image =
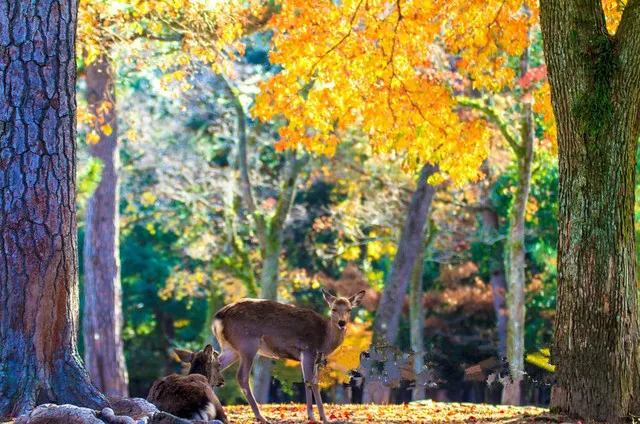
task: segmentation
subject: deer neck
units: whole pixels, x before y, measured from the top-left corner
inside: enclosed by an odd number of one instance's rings
[[[324,350],[326,354],[329,354],[339,347],[343,343],[346,333],[346,329],[342,330],[337,327],[337,326],[330,321],[328,323],[327,339],[325,343]]]

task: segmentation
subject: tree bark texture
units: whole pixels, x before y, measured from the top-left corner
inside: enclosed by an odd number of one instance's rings
[[[90,111],[98,120],[100,125],[108,125],[111,129],[110,134],[104,133],[101,128],[96,128],[100,137],[98,143],[89,145],[89,153],[103,162],[102,178],[95,192],[87,202],[84,251],[84,304],[83,327],[85,364],[93,383],[105,394],[111,396],[128,396],[128,378],[123,349],[122,332],[122,311],[119,251],[118,170],[117,118],[115,106],[115,91],[113,77],[113,68],[110,61],[106,55],[102,55],[94,62],[88,66],[86,75],[87,89],[87,99]]]
[[[638,371],[638,325],[634,205],[636,152],[640,125],[640,1],[627,1],[616,36],[608,34],[601,2],[593,0],[541,0],[541,21],[554,111],[558,127],[559,185],[558,298],[552,359],[556,365],[557,382],[552,391],[552,406],[560,411],[585,418],[614,422],[638,413],[639,386]]]
[[[530,190],[533,155],[534,127],[532,106],[530,102],[525,102],[522,107],[520,143],[516,152],[518,175],[515,195],[511,207],[509,219],[509,227],[505,251],[506,255],[505,260],[506,279],[508,286],[506,301],[508,310],[506,356],[509,366],[511,378],[506,380],[502,394],[502,404],[518,405],[522,402],[522,382],[524,378],[525,332],[525,291],[526,287],[525,274],[525,216]],[[521,58],[521,75],[525,75],[529,69],[528,51],[526,49]]]
[[[78,271],[75,179],[76,169],[75,34],[77,19],[77,2],[73,0],[42,0],[37,2],[22,0],[4,0],[0,5],[0,203],[0,363],[0,418],[21,415],[42,402],[68,403],[95,408],[107,406],[106,400],[92,384],[76,350],[78,315]]]

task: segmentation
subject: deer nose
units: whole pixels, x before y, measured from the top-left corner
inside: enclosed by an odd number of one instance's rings
[[[225,382],[226,381],[222,378],[218,381],[217,386],[217,387],[221,387],[224,386]]]
[[[344,320],[340,320],[338,323],[339,327],[341,328],[345,328],[346,326],[346,321]]]

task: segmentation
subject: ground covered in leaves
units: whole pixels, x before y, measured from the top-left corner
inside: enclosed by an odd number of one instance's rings
[[[327,416],[332,423],[428,423],[432,424],[441,423],[500,423],[504,424],[527,423],[580,423],[575,421],[565,420],[550,416],[547,409],[532,407],[512,407],[508,406],[461,403],[441,403],[429,401],[398,405],[325,405]],[[263,414],[271,423],[277,424],[308,423],[305,404],[273,404],[260,406]],[[227,406],[226,410],[230,422],[241,424],[255,423],[253,414],[248,406]],[[317,410],[314,404],[314,410],[318,419]]]

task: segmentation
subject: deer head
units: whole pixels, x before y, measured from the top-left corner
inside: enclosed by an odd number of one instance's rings
[[[215,351],[209,343],[202,351],[193,352],[188,350],[178,348],[174,348],[174,351],[182,362],[189,363],[191,364],[189,374],[200,374],[206,377],[212,387],[224,385],[224,379],[221,374],[219,359],[219,353]]]
[[[364,290],[349,298],[341,297],[337,297],[331,294],[324,289],[322,289],[322,293],[325,300],[331,309],[331,323],[341,330],[345,330],[350,318],[350,313],[353,308],[359,306],[366,293]]]

